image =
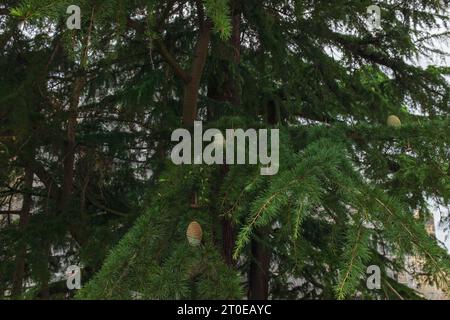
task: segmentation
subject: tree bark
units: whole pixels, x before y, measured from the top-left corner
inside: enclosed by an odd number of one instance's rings
[[[271,251],[268,242],[270,240],[269,236],[272,228],[268,225],[267,227],[261,228],[255,231],[255,236],[251,243],[252,262],[251,262],[249,274],[249,283],[248,298],[251,300],[267,300],[269,296],[270,265],[271,257]],[[276,125],[279,121],[279,114],[275,101],[269,101],[267,108],[267,121],[269,125]]]
[[[233,258],[233,251],[236,239],[236,235],[235,228],[231,219],[225,217],[225,218],[222,219],[222,227],[223,255],[225,263],[229,266],[234,267],[236,263],[234,259]]]
[[[205,26],[201,27],[196,47],[194,60],[193,60],[190,80],[185,84],[184,88],[183,111],[183,124],[186,126],[192,126],[197,117],[198,101],[200,85],[203,72],[207,57],[211,34],[211,27],[209,23],[205,23]]]
[[[231,51],[228,52],[230,62],[235,66],[238,66],[240,62],[240,54],[241,46],[240,41],[241,11],[237,5],[237,1],[234,1],[232,11],[232,35],[230,41],[230,47]],[[232,221],[229,217],[224,217],[222,222],[223,238],[223,255],[228,266],[235,266],[236,262],[233,258],[233,254],[236,238],[236,231]],[[224,86],[225,91],[229,92],[229,98],[227,99],[233,106],[237,107],[241,105],[240,83],[239,85],[240,77],[237,75],[228,75],[228,85]]]
[[[251,245],[252,262],[251,262],[249,274],[249,279],[248,300],[267,300],[269,295],[269,278],[271,254],[270,249],[267,244],[263,242],[263,239],[268,238],[269,229],[267,228],[256,230],[255,235],[255,239],[252,240]]]

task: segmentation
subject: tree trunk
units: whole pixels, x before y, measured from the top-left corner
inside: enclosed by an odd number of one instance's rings
[[[224,217],[222,220],[222,235],[223,247],[222,245],[224,261],[227,265],[233,267],[235,266],[236,262],[233,258],[233,252],[235,244],[236,238],[236,232],[235,227],[231,219]]]
[[[195,55],[192,66],[191,77],[189,81],[185,84],[184,88],[183,111],[183,124],[186,126],[193,126],[194,122],[197,118],[198,100],[200,85],[203,72],[207,57],[211,34],[211,27],[208,22],[204,24],[206,25],[201,28],[195,51]]]
[[[249,279],[248,300],[267,300],[269,293],[269,278],[271,254],[270,249],[267,244],[262,241],[266,239],[270,229],[266,228],[255,231],[255,239],[252,240],[251,245],[252,262],[251,262],[249,274]]]
[[[271,228],[269,227],[261,228],[255,231],[255,237],[251,242],[252,261],[250,266],[249,277],[249,283],[248,298],[251,300],[267,300],[269,296],[269,290],[271,250],[268,244]],[[279,114],[276,103],[273,101],[269,101],[267,108],[267,121],[269,125],[276,125],[279,121]]]
[[[32,204],[32,197],[33,177],[34,175],[30,165],[25,168],[24,184],[23,199],[22,208],[20,212],[20,219],[19,226],[21,237],[17,251],[15,262],[15,268],[13,276],[13,284],[11,294],[12,298],[15,299],[19,298],[22,293],[23,281],[25,271],[26,251],[26,244],[24,241],[25,228],[26,228],[29,222],[30,212]]]

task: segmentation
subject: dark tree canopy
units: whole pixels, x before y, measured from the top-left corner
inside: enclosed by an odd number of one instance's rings
[[[70,265],[82,266],[83,289],[71,297],[82,299],[270,299],[351,299],[359,297],[370,299],[420,298],[417,292],[398,282],[394,274],[404,272],[406,256],[416,256],[424,263],[419,276],[448,293],[450,285],[450,254],[425,230],[425,224],[433,215],[431,203],[448,206],[450,199],[450,103],[449,66],[436,61],[449,55],[440,45],[449,40],[450,3],[446,0],[379,1],[381,28],[373,31],[368,22],[367,8],[374,3],[370,0],[343,1],[307,0],[97,0],[9,0],[0,2],[0,244],[0,297],[57,299],[66,296],[65,280],[57,276]],[[175,165],[170,161],[172,131],[182,127],[191,130],[195,121],[202,121],[205,128],[275,128],[280,130],[280,171],[274,176],[261,176],[256,165]],[[204,239],[199,247],[189,246],[185,230],[193,220],[201,225]],[[366,286],[367,266],[379,266],[382,273],[382,290],[371,290]],[[81,28],[71,30],[67,25],[70,4],[81,8]],[[422,65],[425,58],[434,58],[435,63]],[[401,124],[392,127],[392,115]]]

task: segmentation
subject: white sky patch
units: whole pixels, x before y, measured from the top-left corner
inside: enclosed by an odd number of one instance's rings
[[[450,212],[448,207],[441,206],[437,205],[433,205],[432,207],[434,214],[434,222],[436,233],[436,237],[447,249],[450,253]]]

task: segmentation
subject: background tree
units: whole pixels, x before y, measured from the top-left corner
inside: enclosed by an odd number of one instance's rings
[[[449,175],[449,102],[448,67],[418,67],[414,57],[446,54],[435,48],[448,34],[433,34],[433,28],[448,25],[448,1],[381,1],[382,29],[373,33],[367,24],[366,11],[371,1],[204,0],[190,1],[78,1],[82,14],[82,30],[66,29],[67,8],[73,1],[4,1],[0,11],[0,48],[1,186],[2,215],[20,217],[7,220],[1,230],[0,295],[8,288],[14,297],[56,298],[67,292],[54,276],[73,263],[83,264],[83,282],[91,279],[77,297],[102,299],[123,298],[251,298],[380,298],[417,297],[415,293],[387,275],[388,270],[402,271],[404,255],[413,254],[424,258],[427,279],[448,291],[450,265],[447,252],[425,233],[424,222],[430,215],[429,198],[448,206],[450,192]],[[169,162],[171,131],[182,125],[190,129],[196,119],[214,128],[279,128],[281,132],[280,172],[274,177],[263,177],[256,166],[175,166]],[[363,278],[368,265],[379,265],[383,271],[383,291],[369,291]],[[190,247],[185,238],[186,227],[193,220],[200,222],[205,236],[201,247]],[[386,125],[388,115],[398,115],[403,125],[397,129]],[[19,198],[21,205],[17,212],[7,206]],[[27,280],[34,290],[23,290]],[[420,210],[420,219],[412,218],[415,211]]]

